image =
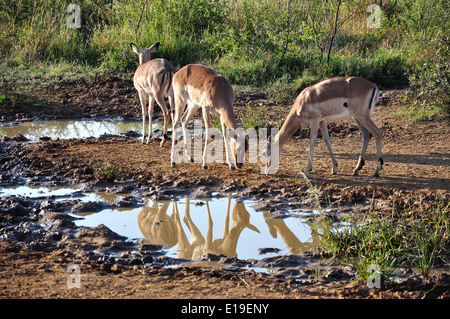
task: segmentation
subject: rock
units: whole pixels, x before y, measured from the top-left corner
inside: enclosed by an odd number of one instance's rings
[[[149,255],[145,256],[142,258],[142,262],[145,264],[154,262],[153,261],[153,257],[151,256],[147,256]]]
[[[266,254],[269,253],[277,253],[281,251],[280,249],[276,248],[259,248],[258,251],[260,255]]]
[[[103,224],[101,224],[96,227],[82,227],[79,232],[74,236],[77,238],[99,238],[109,240],[124,240],[127,238],[126,237],[119,235],[111,230],[106,226]]]
[[[80,212],[97,212],[99,211],[110,207],[108,204],[100,202],[79,202],[72,207],[72,211],[73,213]]]
[[[139,248],[140,251],[145,251],[149,252],[149,251],[153,252],[158,251],[163,249],[164,247],[163,245],[151,244],[142,244]]]
[[[65,213],[59,212],[42,212],[40,213],[41,217],[39,223],[43,224],[47,224],[47,229],[56,228],[70,228],[75,227],[75,225],[73,221],[77,219],[77,218],[71,216]]]
[[[7,214],[22,217],[27,216],[31,211],[27,208],[25,207],[21,204],[17,202],[13,202],[9,207],[3,208],[4,213]]]
[[[17,133],[12,139],[18,142],[25,142],[30,140],[21,134]]]

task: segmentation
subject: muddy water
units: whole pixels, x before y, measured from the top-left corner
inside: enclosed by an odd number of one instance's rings
[[[256,212],[252,207],[253,202],[241,202],[233,198],[217,198],[205,200],[191,200],[187,197],[179,201],[157,201],[149,199],[144,207],[129,209],[108,209],[90,214],[84,214],[83,219],[76,222],[81,226],[95,226],[102,223],[112,230],[123,236],[146,243],[164,246],[168,256],[173,257],[195,260],[207,254],[223,255],[227,257],[236,257],[242,259],[256,259],[275,254],[297,254],[310,248],[312,241],[311,228],[301,217],[301,213],[291,212],[288,218],[278,218],[274,214],[266,212]]]
[[[42,137],[48,137],[52,139],[89,138],[96,138],[104,134],[120,135],[130,131],[140,134],[142,130],[142,121],[121,121],[85,119],[87,120],[61,120],[39,121],[34,121],[18,123],[14,122],[0,126],[0,135],[5,135],[9,137],[13,137],[20,134],[31,140],[37,140]],[[152,126],[156,136],[163,133],[161,131],[162,126],[160,122],[153,122]]]
[[[107,204],[108,208],[89,212],[79,212],[75,211],[69,214],[81,218],[75,221],[77,226],[95,227],[102,224],[118,234],[126,237],[130,240],[148,244],[164,246],[163,251],[168,257],[196,260],[207,254],[221,255],[243,259],[259,259],[270,256],[296,254],[309,250],[315,241],[311,228],[304,217],[312,213],[301,210],[293,210],[282,214],[257,211],[252,207],[256,202],[239,200],[231,197],[216,197],[204,200],[185,197],[177,201],[160,201],[144,198],[140,207],[125,208],[114,205],[130,194],[86,193],[75,187],[60,188],[19,186],[20,187],[0,188],[0,197],[21,196],[39,200],[67,201],[96,202]]]
[[[69,201],[74,200],[85,202],[100,202],[115,207],[87,213],[74,214],[83,218],[77,221],[78,226],[96,226],[103,224],[115,232],[132,240],[164,246],[168,256],[194,260],[208,253],[243,259],[266,257],[275,254],[295,254],[308,249],[312,241],[311,230],[298,213],[292,211],[288,218],[280,218],[270,213],[256,211],[251,207],[256,203],[248,202],[241,202],[234,198],[228,197],[205,200],[191,200],[187,197],[177,201],[155,201],[151,199],[143,199],[144,206],[136,208],[117,208],[114,204],[127,195],[113,195],[105,193],[84,193],[76,187],[41,187],[19,186],[18,187],[0,188],[0,197],[21,196],[37,200]],[[33,141],[43,137],[54,139],[85,138],[95,138],[105,134],[119,135],[130,131],[140,133],[143,125],[140,121],[129,122],[106,120],[83,119],[79,120],[64,120],[34,121],[19,123],[7,123],[0,127],[0,135],[11,137],[20,134]],[[161,122],[153,122],[153,130],[156,136],[160,130]]]

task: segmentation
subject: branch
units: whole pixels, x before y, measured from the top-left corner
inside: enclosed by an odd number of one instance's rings
[[[141,13],[139,20],[137,24],[135,33],[137,33],[141,22],[142,17],[144,13],[146,5],[148,0],[144,0],[144,2]]]

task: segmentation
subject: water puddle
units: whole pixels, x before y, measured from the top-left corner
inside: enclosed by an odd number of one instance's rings
[[[164,253],[169,257],[197,260],[202,256],[209,254],[221,255],[243,259],[258,259],[275,255],[297,254],[310,249],[315,240],[310,227],[304,216],[305,211],[291,211],[285,217],[265,211],[257,211],[252,207],[257,202],[239,200],[231,197],[216,197],[211,199],[191,200],[188,196],[176,201],[161,201],[145,198],[142,207],[133,208],[117,207],[112,205],[128,195],[121,194],[95,193],[83,192],[75,187],[61,188],[20,186],[0,189],[0,197],[11,196],[21,196],[39,200],[46,200],[50,198],[56,201],[71,200],[86,202],[99,202],[109,204],[114,207],[91,212],[74,212],[70,214],[79,218],[75,222],[77,226],[95,227],[103,224],[113,231],[131,240],[147,244],[164,246]]]
[[[312,241],[311,229],[300,216],[280,219],[267,212],[256,212],[252,207],[253,202],[241,202],[232,198],[217,198],[205,200],[191,200],[187,197],[179,201],[158,201],[149,199],[144,207],[131,209],[107,209],[93,214],[73,214],[84,218],[76,222],[81,226],[96,226],[101,223],[117,233],[127,237],[132,240],[138,240],[144,243],[164,246],[168,256],[193,260],[207,254],[223,255],[243,259],[259,259],[265,256],[276,254],[297,254],[310,248]]]
[[[33,141],[37,140],[42,137],[48,137],[52,139],[91,138],[97,138],[102,135],[106,134],[115,135],[123,135],[127,132],[131,131],[139,134],[142,130],[142,121],[123,121],[84,119],[80,120],[53,120],[45,121],[15,122],[4,124],[0,126],[0,135],[5,135],[9,137],[13,137],[20,134]],[[159,121],[154,121],[152,125],[155,136],[161,135],[162,123]]]

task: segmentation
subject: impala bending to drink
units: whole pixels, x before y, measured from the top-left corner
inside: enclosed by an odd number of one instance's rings
[[[381,156],[381,146],[382,134],[380,129],[375,125],[370,116],[379,98],[379,90],[376,85],[362,78],[356,77],[338,77],[325,80],[307,88],[301,92],[295,101],[287,118],[279,132],[265,150],[268,154],[275,143],[278,147],[278,152],[295,131],[302,125],[310,125],[310,144],[309,163],[306,172],[311,172],[313,165],[313,155],[315,143],[319,129],[328,148],[333,163],[332,174],[336,174],[338,163],[333,153],[329,137],[326,121],[342,119],[353,116],[362,133],[363,143],[357,166],[352,173],[357,176],[364,164],[364,158],[371,136],[375,138],[377,150],[377,167],[374,176],[379,176],[383,165],[383,160]],[[273,166],[277,167],[278,161],[280,156],[270,156],[277,161]]]

